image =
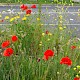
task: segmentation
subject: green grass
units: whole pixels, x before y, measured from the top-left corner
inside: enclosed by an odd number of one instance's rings
[[[74,2],[73,2],[70,0],[61,0],[63,1],[59,0],[55,0],[53,1],[47,0],[0,0],[0,3],[18,3],[23,4],[21,3],[34,4],[68,4],[66,5],[74,3],[74,4],[78,4],[80,3]]]

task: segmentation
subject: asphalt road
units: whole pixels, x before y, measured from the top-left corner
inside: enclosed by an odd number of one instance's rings
[[[58,23],[59,14],[60,15],[64,16],[63,17],[63,22],[62,22],[64,26],[66,26],[70,29],[74,29],[76,27],[75,33],[79,38],[80,36],[80,15],[77,14],[80,14],[80,6],[60,6],[46,5],[42,5],[41,12],[41,20],[45,27],[44,26],[45,30],[47,29],[53,31],[54,27],[57,27]],[[20,19],[19,20],[24,16],[25,12],[22,12],[20,8],[20,5],[6,5],[8,6],[2,5],[4,6],[0,6],[0,15],[2,15],[2,17],[0,17],[0,20],[3,20],[5,21],[4,22],[0,22],[0,27],[6,26],[7,25],[11,25],[11,23],[10,22],[5,20],[4,19],[6,15],[7,16],[10,16],[10,18],[15,16],[19,14],[17,13],[20,13]],[[39,8],[38,10],[38,4],[36,9],[32,9],[31,22],[36,22],[36,18],[38,17],[38,12]],[[28,6],[30,6],[29,4]]]

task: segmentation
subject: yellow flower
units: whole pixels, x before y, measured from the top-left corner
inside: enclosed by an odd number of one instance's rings
[[[72,7],[74,5],[72,2]]]
[[[41,20],[39,19],[41,18],[37,18],[37,21]]]
[[[42,44],[42,41],[40,41],[40,44]]]
[[[26,16],[30,16],[30,14],[26,14]]]
[[[52,33],[49,32],[48,35],[51,36],[52,36]]]
[[[61,19],[64,17],[61,15],[58,17]]]
[[[3,16],[1,15],[0,15],[1,18]]]
[[[41,24],[42,27],[44,24]]]
[[[77,68],[80,69],[80,66],[78,65],[77,64]]]
[[[17,13],[20,14],[20,12]]]
[[[42,46],[42,44],[39,44],[39,46]]]
[[[80,45],[78,48],[80,49]]]
[[[49,16],[50,16],[50,15],[49,14]]]
[[[5,16],[5,19],[9,19],[9,16]]]
[[[11,22],[15,19],[13,18],[11,18],[10,21]]]
[[[64,29],[66,29],[66,26],[64,26]]]
[[[20,16],[16,16],[16,18],[20,18]]]
[[[80,74],[80,71],[79,72]]]
[[[47,40],[48,41],[50,41],[49,37]]]
[[[14,19],[17,19],[15,16]]]
[[[58,71],[57,74],[60,74]]]
[[[78,73],[76,76],[77,77],[79,77]]]
[[[76,70],[76,68],[72,68],[75,70]]]
[[[61,30],[63,30],[63,28],[61,27],[58,28]]]
[[[46,33],[42,33],[42,36],[46,35],[44,34]]]
[[[25,17],[23,17],[22,20],[27,20],[27,18]]]

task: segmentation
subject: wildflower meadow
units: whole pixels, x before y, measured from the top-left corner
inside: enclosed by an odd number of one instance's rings
[[[50,15],[46,16],[45,14],[41,14],[41,5],[38,6],[38,14],[34,14],[33,16],[32,12],[37,8],[36,4],[33,4],[29,6],[25,4],[21,4],[20,7],[21,12],[23,12],[25,13],[22,17],[20,13],[19,13],[15,16],[12,15],[12,14],[8,16],[7,14],[4,18],[5,19],[1,19],[0,23],[2,23],[5,21],[12,25],[10,25],[2,28],[0,28],[0,80],[80,80],[80,40],[75,34],[76,28],[72,29],[69,29],[69,27],[65,25],[63,25],[64,19],[63,15],[60,13],[59,12],[57,18],[59,19],[57,20],[58,24],[56,27],[55,24],[51,24],[51,28],[49,28],[49,25],[44,25],[45,20],[49,20],[47,19],[51,16]],[[80,13],[77,13],[78,17],[80,18]],[[52,18],[54,19],[49,22],[51,22],[54,20],[56,20],[56,18]],[[62,8],[62,11],[64,11],[64,5]],[[1,15],[0,15],[1,18],[3,16]],[[73,6],[72,4],[71,6]],[[46,10],[48,10],[47,8]],[[74,33],[74,37],[73,35]]]

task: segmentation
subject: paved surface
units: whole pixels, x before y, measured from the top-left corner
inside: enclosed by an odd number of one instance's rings
[[[65,27],[65,25],[70,29],[74,29],[76,27],[75,33],[79,38],[80,36],[80,16],[77,14],[80,14],[80,6],[72,6],[74,7],[70,6],[58,6],[48,5],[50,6],[43,5],[41,9],[41,20],[44,25],[45,25],[45,29],[48,29],[53,31],[54,27],[52,26],[55,25],[55,28],[58,24],[58,19],[59,17],[57,16],[62,15],[63,17],[63,24]],[[3,18],[4,22],[0,22],[0,27],[12,24],[8,22],[10,21],[6,21],[4,20],[5,16],[10,16],[11,17],[16,16],[19,12],[22,19],[23,15],[24,17],[25,12],[22,12],[20,8],[20,5],[16,5],[15,7],[15,5],[11,5],[10,7],[10,5],[8,6],[2,5],[4,6],[0,6],[0,15],[2,15],[2,17],[0,17],[0,20],[2,20]],[[32,22],[36,22],[36,18],[38,17],[38,6],[37,4],[37,8],[32,10],[31,21]],[[30,6],[29,4],[28,6]]]

